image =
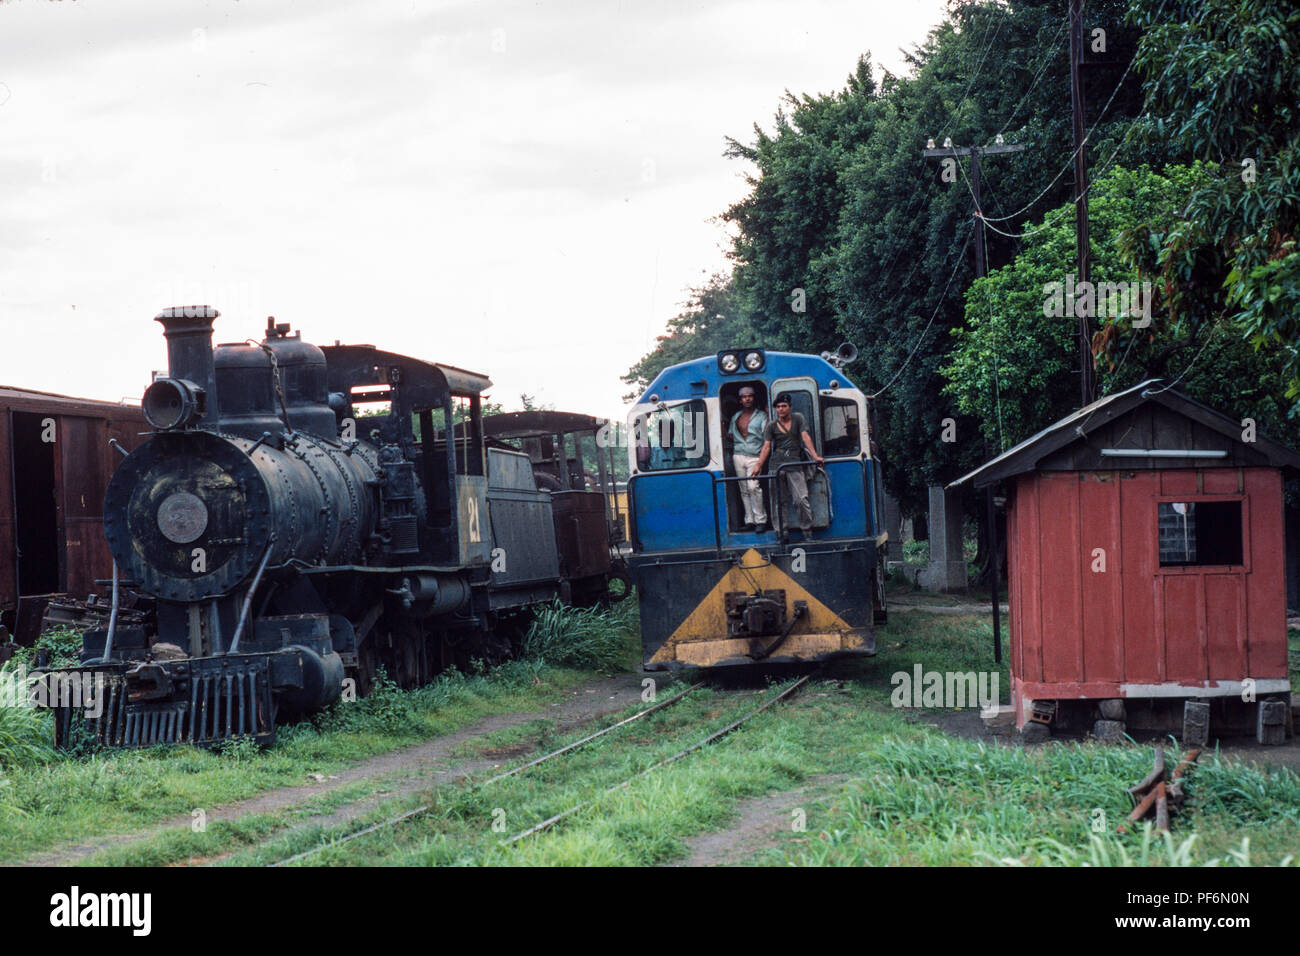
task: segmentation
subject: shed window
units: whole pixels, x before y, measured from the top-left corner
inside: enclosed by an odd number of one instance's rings
[[[1159,557],[1161,566],[1190,566],[1239,565],[1243,563],[1242,509],[1240,501],[1160,502],[1158,508]]]

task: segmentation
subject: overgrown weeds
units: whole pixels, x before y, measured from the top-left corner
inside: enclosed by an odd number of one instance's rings
[[[633,600],[628,598],[613,609],[567,607],[557,601],[538,609],[523,641],[523,652],[525,657],[548,665],[612,673],[629,666],[629,636],[631,632],[627,619]]]

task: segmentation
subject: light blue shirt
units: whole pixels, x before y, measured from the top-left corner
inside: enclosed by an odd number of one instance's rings
[[[743,436],[739,433],[738,423],[743,409],[732,416],[729,432],[733,440],[733,452],[757,457],[761,452],[764,441],[764,432],[767,422],[766,414],[756,406],[748,424],[747,435]]]

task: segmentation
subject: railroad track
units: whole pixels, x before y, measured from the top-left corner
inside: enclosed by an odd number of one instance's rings
[[[501,846],[509,846],[550,828],[565,819],[593,805],[606,796],[629,786],[637,780],[723,739],[751,719],[792,695],[815,676],[815,672],[800,677],[756,707],[732,722],[601,792],[590,799],[573,806],[501,842]],[[673,695],[613,724],[560,748],[471,786],[475,789],[483,788],[567,755],[617,730],[677,704],[706,682],[698,682]],[[268,865],[272,867],[285,866],[299,862],[325,850],[335,848],[374,833],[395,827],[429,812],[434,804],[428,803]]]
[[[756,708],[737,720],[669,757],[608,788],[595,798],[576,805],[502,842],[503,846],[512,845],[525,838],[549,828],[569,816],[593,805],[601,798],[626,787],[641,778],[717,741],[732,732],[746,722],[792,694],[812,678],[811,674],[803,676]]]

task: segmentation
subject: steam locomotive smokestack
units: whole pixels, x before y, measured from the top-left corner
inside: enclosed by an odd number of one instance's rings
[[[219,416],[212,345],[213,322],[220,314],[215,308],[205,305],[167,308],[154,317],[163,325],[168,346],[169,376],[174,379],[186,380],[203,389],[205,396],[203,423],[212,428]]]

